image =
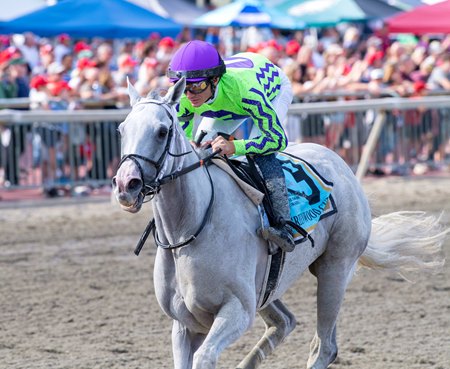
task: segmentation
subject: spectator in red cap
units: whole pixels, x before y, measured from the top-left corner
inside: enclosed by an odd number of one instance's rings
[[[113,72],[112,74],[116,87],[120,89],[127,88],[127,78],[134,84],[136,77],[136,72],[135,70],[138,62],[132,58],[130,54],[126,53],[122,53],[118,58],[118,70]]]
[[[83,58],[78,59],[76,63],[75,69],[72,70],[69,82],[69,85],[74,91],[78,89],[83,81],[84,81],[83,72],[86,68],[94,67],[98,66],[97,65],[96,61],[93,60],[86,57],[81,57]]]
[[[0,69],[6,68],[9,64],[10,60],[17,57],[22,57],[20,50],[15,47],[10,46],[6,49],[0,52]]]
[[[64,33],[62,34],[61,34],[56,38],[57,42],[54,49],[55,61],[61,63],[63,56],[67,54],[72,52],[70,45],[71,43],[71,39],[69,35]]]
[[[57,36],[57,41],[60,43],[65,44],[66,44],[66,46],[71,39],[69,35],[65,33],[61,34]]]
[[[37,75],[33,77],[30,82],[30,87],[33,89],[37,90],[41,90],[42,87],[46,87],[47,83],[48,83],[47,78],[43,75]]]
[[[49,65],[47,72],[47,78],[48,80],[47,87],[51,95],[58,98],[58,100],[63,100],[67,103],[70,98],[72,90],[68,83],[64,81],[63,76],[65,72],[65,68],[61,63],[54,62]]]
[[[83,82],[81,84],[78,90],[81,99],[89,99],[105,103],[105,100],[117,99],[118,97],[116,93],[114,82],[112,78],[111,72],[99,68],[94,66],[92,66],[84,69],[82,73]]]
[[[159,48],[165,48],[172,49],[176,46],[176,42],[170,37],[163,37],[159,42],[158,44]]]
[[[158,63],[156,59],[147,57],[149,58],[145,58],[139,69],[138,78],[136,82],[135,87],[142,97],[146,95],[152,90],[159,86],[158,85],[157,81],[161,76],[161,75]]]
[[[29,95],[30,101],[30,108],[34,110],[37,109],[48,109],[48,104],[49,96],[47,86],[48,81],[46,75],[35,75],[30,82],[30,91]]]
[[[281,54],[282,49],[283,51],[283,46],[279,44],[276,40],[272,39],[268,41],[261,44],[261,47],[258,53],[263,55],[273,63],[277,65],[279,65]]]
[[[86,42],[82,41],[77,41],[79,42],[75,43],[73,50],[76,54],[80,53],[82,51],[87,50],[91,50],[91,48]]]
[[[278,62],[280,67],[283,68],[292,63],[296,61],[298,53],[299,53],[300,49],[300,44],[297,40],[293,39],[287,42],[284,51],[284,56],[280,57]]]
[[[380,50],[376,51],[375,51],[372,53],[367,54],[366,59],[367,57],[367,62],[370,67],[378,68],[382,66],[383,63],[384,53]]]
[[[38,74],[43,74],[47,72],[47,67],[48,69],[49,65],[55,61],[54,50],[52,45],[48,43],[41,45],[41,46],[39,50],[40,59],[39,64],[32,69],[32,73],[33,75]]]
[[[47,86],[47,79],[44,75],[38,74],[31,79],[30,83],[30,87],[35,89],[37,90],[41,88]]]
[[[78,88],[78,92],[81,99],[99,99],[102,93],[100,88],[99,77],[99,69],[94,65],[90,65],[83,68],[82,75],[83,81]]]
[[[97,62],[94,60],[85,57],[83,58],[78,59],[76,64],[76,68],[80,70],[82,70],[89,67],[97,67]]]
[[[83,57],[92,58],[94,55],[94,53],[91,46],[85,42],[83,41],[79,41],[74,45],[73,50],[76,59],[85,58]]]
[[[176,48],[176,43],[172,38],[168,37],[164,37],[159,41],[156,54],[156,58],[158,62],[161,66],[161,70],[166,70],[172,58]]]
[[[296,40],[291,40],[287,42],[285,49],[285,51],[287,55],[292,57],[296,56],[300,49],[300,43]]]

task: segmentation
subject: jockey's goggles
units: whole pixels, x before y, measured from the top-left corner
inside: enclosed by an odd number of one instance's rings
[[[203,81],[191,83],[186,84],[186,86],[184,91],[185,95],[188,91],[189,92],[193,94],[196,95],[203,93],[208,87],[210,83],[210,81],[208,80],[203,80]]]

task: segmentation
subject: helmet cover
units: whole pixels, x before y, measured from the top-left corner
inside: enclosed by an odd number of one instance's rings
[[[226,70],[225,65],[216,48],[210,43],[198,40],[194,40],[187,43],[178,49],[173,57],[168,69],[167,74],[171,81],[175,82],[184,76],[187,82],[198,82],[208,78],[221,76]]]

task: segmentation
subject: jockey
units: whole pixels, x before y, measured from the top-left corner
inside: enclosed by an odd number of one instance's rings
[[[178,106],[178,118],[188,138],[193,140],[194,113],[204,117],[196,131],[201,132],[203,126],[208,126],[208,118],[213,118],[213,127],[218,131],[227,124],[241,123],[248,118],[252,120],[257,132],[249,139],[239,139],[230,141],[219,135],[213,140],[206,143],[211,143],[213,151],[220,149],[222,155],[250,155],[258,166],[264,179],[273,208],[276,223],[275,227],[268,227],[259,231],[262,237],[272,241],[285,251],[292,251],[295,246],[291,228],[283,220],[290,220],[290,209],[283,171],[280,163],[276,158],[276,153],[285,149],[288,141],[281,123],[285,118],[293,97],[290,81],[281,70],[262,55],[254,53],[240,53],[224,61],[214,46],[206,42],[195,40],[184,44],[174,55],[168,68],[167,75],[173,83],[182,77],[186,78],[186,88]]]

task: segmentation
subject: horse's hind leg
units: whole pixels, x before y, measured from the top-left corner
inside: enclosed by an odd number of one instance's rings
[[[348,260],[337,263],[331,264],[319,259],[310,268],[311,272],[316,276],[318,281],[317,300],[317,330],[310,347],[310,354],[307,365],[307,369],[325,369],[337,358],[336,325],[338,315],[344,296],[346,288],[351,279],[354,271],[355,262],[352,263]]]
[[[256,369],[262,361],[274,350],[295,327],[296,323],[295,317],[289,311],[283,303],[279,300],[275,300],[259,312],[259,314],[265,323],[266,329],[263,336],[248,355],[241,362],[238,367],[238,369]]]

